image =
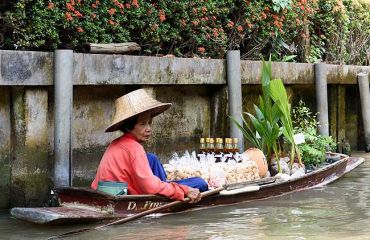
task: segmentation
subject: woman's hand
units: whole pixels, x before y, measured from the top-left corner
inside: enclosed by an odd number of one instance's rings
[[[190,198],[189,204],[190,203],[196,203],[200,201],[201,199],[201,194],[199,190],[199,189],[189,187],[189,191],[188,192],[187,197]]]

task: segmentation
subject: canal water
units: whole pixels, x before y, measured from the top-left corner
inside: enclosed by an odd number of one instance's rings
[[[222,207],[218,207],[164,216],[147,217],[134,222],[85,233],[66,239],[89,239],[93,240],[126,239],[148,239],[152,240],[167,239],[202,239],[213,240],[236,239],[295,239],[299,240],[308,239],[370,239],[370,154],[361,154],[368,159],[359,167],[341,179],[327,186],[298,192],[270,199]],[[49,226],[40,226],[26,223],[12,218],[3,213],[0,217],[0,239],[46,239],[52,236],[76,229],[97,226],[97,225]]]

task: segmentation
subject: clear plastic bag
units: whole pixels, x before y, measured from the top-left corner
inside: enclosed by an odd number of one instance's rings
[[[221,164],[217,163],[212,166],[211,167],[209,171],[209,186],[213,188],[215,188],[222,187],[226,182],[226,174]]]

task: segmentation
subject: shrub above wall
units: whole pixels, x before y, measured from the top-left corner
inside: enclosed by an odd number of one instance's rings
[[[95,0],[68,0],[64,1],[50,0],[20,0],[11,9],[0,15],[3,23],[2,30],[6,35],[1,46],[6,49],[15,49],[51,51],[57,48],[68,47],[81,52],[84,43],[113,43],[133,41],[139,43],[142,48],[140,55],[161,55],[172,54],[179,57],[200,57],[223,58],[227,49],[240,49],[242,59],[256,59],[267,58],[271,54],[273,60],[310,62],[325,61],[353,64],[368,64],[369,58],[366,52],[369,47],[370,25],[370,17],[369,4],[360,0],[276,0],[272,1],[256,0],[184,0],[180,1],[166,0],[159,1],[141,0],[109,0],[105,1]]]

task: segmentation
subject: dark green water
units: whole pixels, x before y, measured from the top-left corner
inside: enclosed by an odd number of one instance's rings
[[[151,217],[123,225],[109,227],[105,229],[88,232],[68,239],[82,239],[101,240],[116,239],[207,239],[211,240],[236,239],[357,239],[370,239],[370,155],[367,155],[367,161],[355,170],[333,184],[323,187],[290,194],[275,198],[230,206],[213,208],[159,217]],[[92,227],[96,225],[62,226],[41,226],[29,224],[12,218],[3,214],[0,218],[0,239],[46,239],[51,236],[80,228]]]

